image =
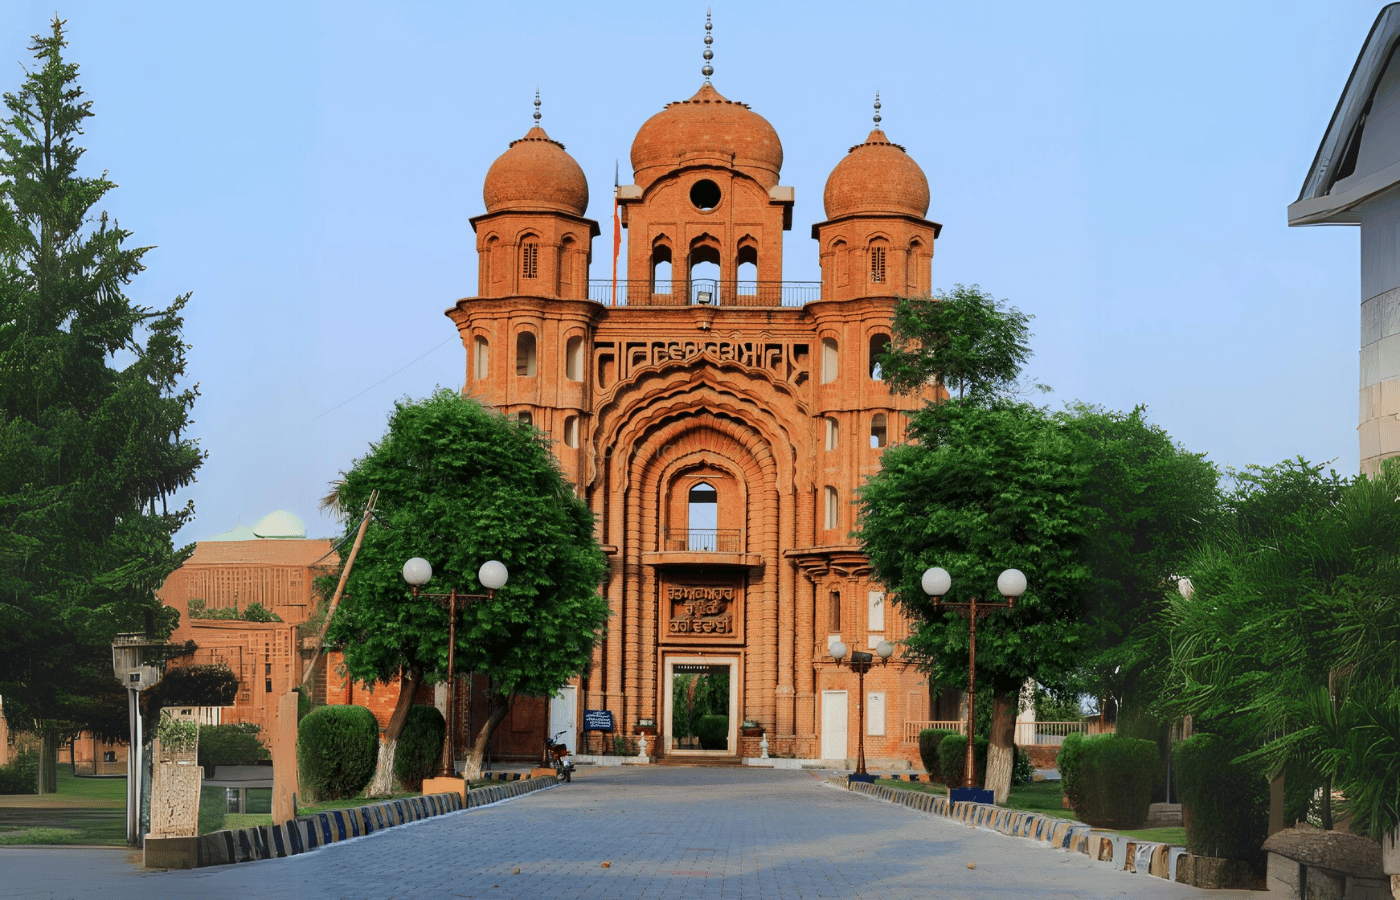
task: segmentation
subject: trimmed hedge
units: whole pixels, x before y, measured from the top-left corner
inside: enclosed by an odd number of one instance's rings
[[[1081,734],[1071,734],[1066,739],[1056,759],[1065,793],[1078,819],[1094,827],[1128,829],[1139,828],[1146,820],[1152,796],[1153,781],[1159,761],[1156,744],[1152,741],[1131,739],[1112,734],[1087,737]]]
[[[1200,733],[1175,745],[1172,756],[1182,802],[1187,848],[1194,855],[1244,860],[1258,867],[1262,861],[1261,847],[1267,836],[1269,805],[1269,784],[1260,773],[1245,765],[1232,762],[1243,750],[1222,736]]]
[[[270,759],[270,754],[259,738],[260,726],[253,723],[236,723],[221,725],[205,725],[199,727],[198,764],[203,767],[226,766],[238,765],[242,766],[257,765],[262,761]]]
[[[942,776],[939,759],[939,749],[944,738],[950,735],[957,735],[957,731],[945,729],[922,729],[919,734],[919,752],[922,763],[927,773],[932,778],[941,780]]]
[[[322,799],[336,799],[354,796],[367,785],[374,772],[380,743],[377,721],[367,708],[355,705],[328,705],[313,710],[300,722],[297,749],[303,789],[307,794]]]
[[[700,717],[697,726],[697,733],[702,748],[706,750],[723,750],[728,748],[729,717],[725,715],[708,714]]]
[[[421,791],[423,780],[436,772],[441,764],[446,728],[445,717],[432,705],[416,705],[411,707],[396,747],[394,762],[395,777],[403,788],[410,791]]]
[[[966,768],[966,754],[967,740],[964,735],[953,732],[944,737],[939,747],[940,780],[951,787],[962,784]],[[989,743],[988,738],[979,736],[974,739],[975,782],[980,785],[984,783]]]

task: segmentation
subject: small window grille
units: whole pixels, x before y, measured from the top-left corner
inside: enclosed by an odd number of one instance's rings
[[[527,242],[522,245],[522,277],[528,279],[538,279],[539,246],[537,242]]]
[[[873,247],[871,250],[871,283],[884,283],[886,280],[886,252],[884,247]]]

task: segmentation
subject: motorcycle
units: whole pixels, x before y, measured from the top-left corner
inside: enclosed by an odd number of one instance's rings
[[[545,741],[547,759],[556,771],[556,776],[559,781],[571,782],[574,765],[573,760],[569,758],[569,751],[566,744],[558,740],[562,736],[567,733],[567,729],[558,733],[551,739]]]

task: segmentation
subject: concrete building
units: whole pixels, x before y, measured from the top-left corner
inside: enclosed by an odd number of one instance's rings
[[[1361,302],[1359,419],[1360,471],[1367,474],[1377,471],[1382,460],[1400,454],[1400,66],[1393,54],[1400,37],[1400,4],[1391,4],[1381,10],[1362,48],[1319,147],[1298,199],[1288,207],[1289,225],[1343,224],[1361,226]]]
[[[582,170],[557,141],[537,124],[494,161],[483,181],[484,213],[471,219],[480,261],[477,293],[446,311],[460,332],[466,356],[465,393],[531,423],[552,437],[563,468],[594,512],[611,569],[603,589],[614,617],[586,675],[552,706],[553,728],[580,727],[582,710],[610,710],[623,734],[654,719],[661,756],[757,756],[758,736],[742,722],[758,723],[775,755],[850,761],[856,754],[860,704],[864,704],[866,754],[874,761],[918,759],[907,725],[928,720],[928,690],[921,675],[897,662],[871,670],[860,698],[855,674],[833,662],[827,648],[836,638],[861,651],[905,636],[908,625],[887,603],[855,538],[857,487],[878,469],[883,447],[905,438],[903,412],[927,399],[895,396],[881,380],[875,358],[889,339],[896,295],[928,291],[937,224],[928,220],[929,182],[915,161],[877,125],[831,172],[824,191],[825,219],[811,227],[822,272],[820,282],[784,281],[782,233],[791,229],[795,190],[779,183],[785,150],[772,124],[746,105],[726,98],[712,84],[707,60],[704,82],[691,98],[669,104],[641,125],[630,148],[634,182],[616,188],[617,215],[627,232],[626,273],[619,281],[590,279],[591,243],[600,227],[585,216],[590,192]],[[727,740],[702,748],[680,708],[693,701],[704,683],[711,709],[729,715]]]

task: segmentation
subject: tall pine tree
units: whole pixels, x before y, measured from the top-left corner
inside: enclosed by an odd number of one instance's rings
[[[172,624],[153,592],[192,549],[175,550],[171,537],[193,514],[192,502],[170,506],[171,496],[191,483],[204,455],[186,434],[197,388],[182,385],[187,349],[181,335],[186,294],[164,308],[145,307],[126,296],[148,248],[125,246],[130,234],[94,208],[114,186],[111,181],[78,172],[84,150],[76,144],[92,106],[76,83],[78,67],[63,60],[64,22],[55,17],[48,35],[36,35],[30,48],[38,65],[27,73],[17,93],[4,93],[5,117],[0,123],[0,695],[12,724],[41,729],[50,761],[57,738],[102,716],[100,693],[117,686],[111,674],[109,644],[115,632],[140,630],[149,613],[168,631]]]

